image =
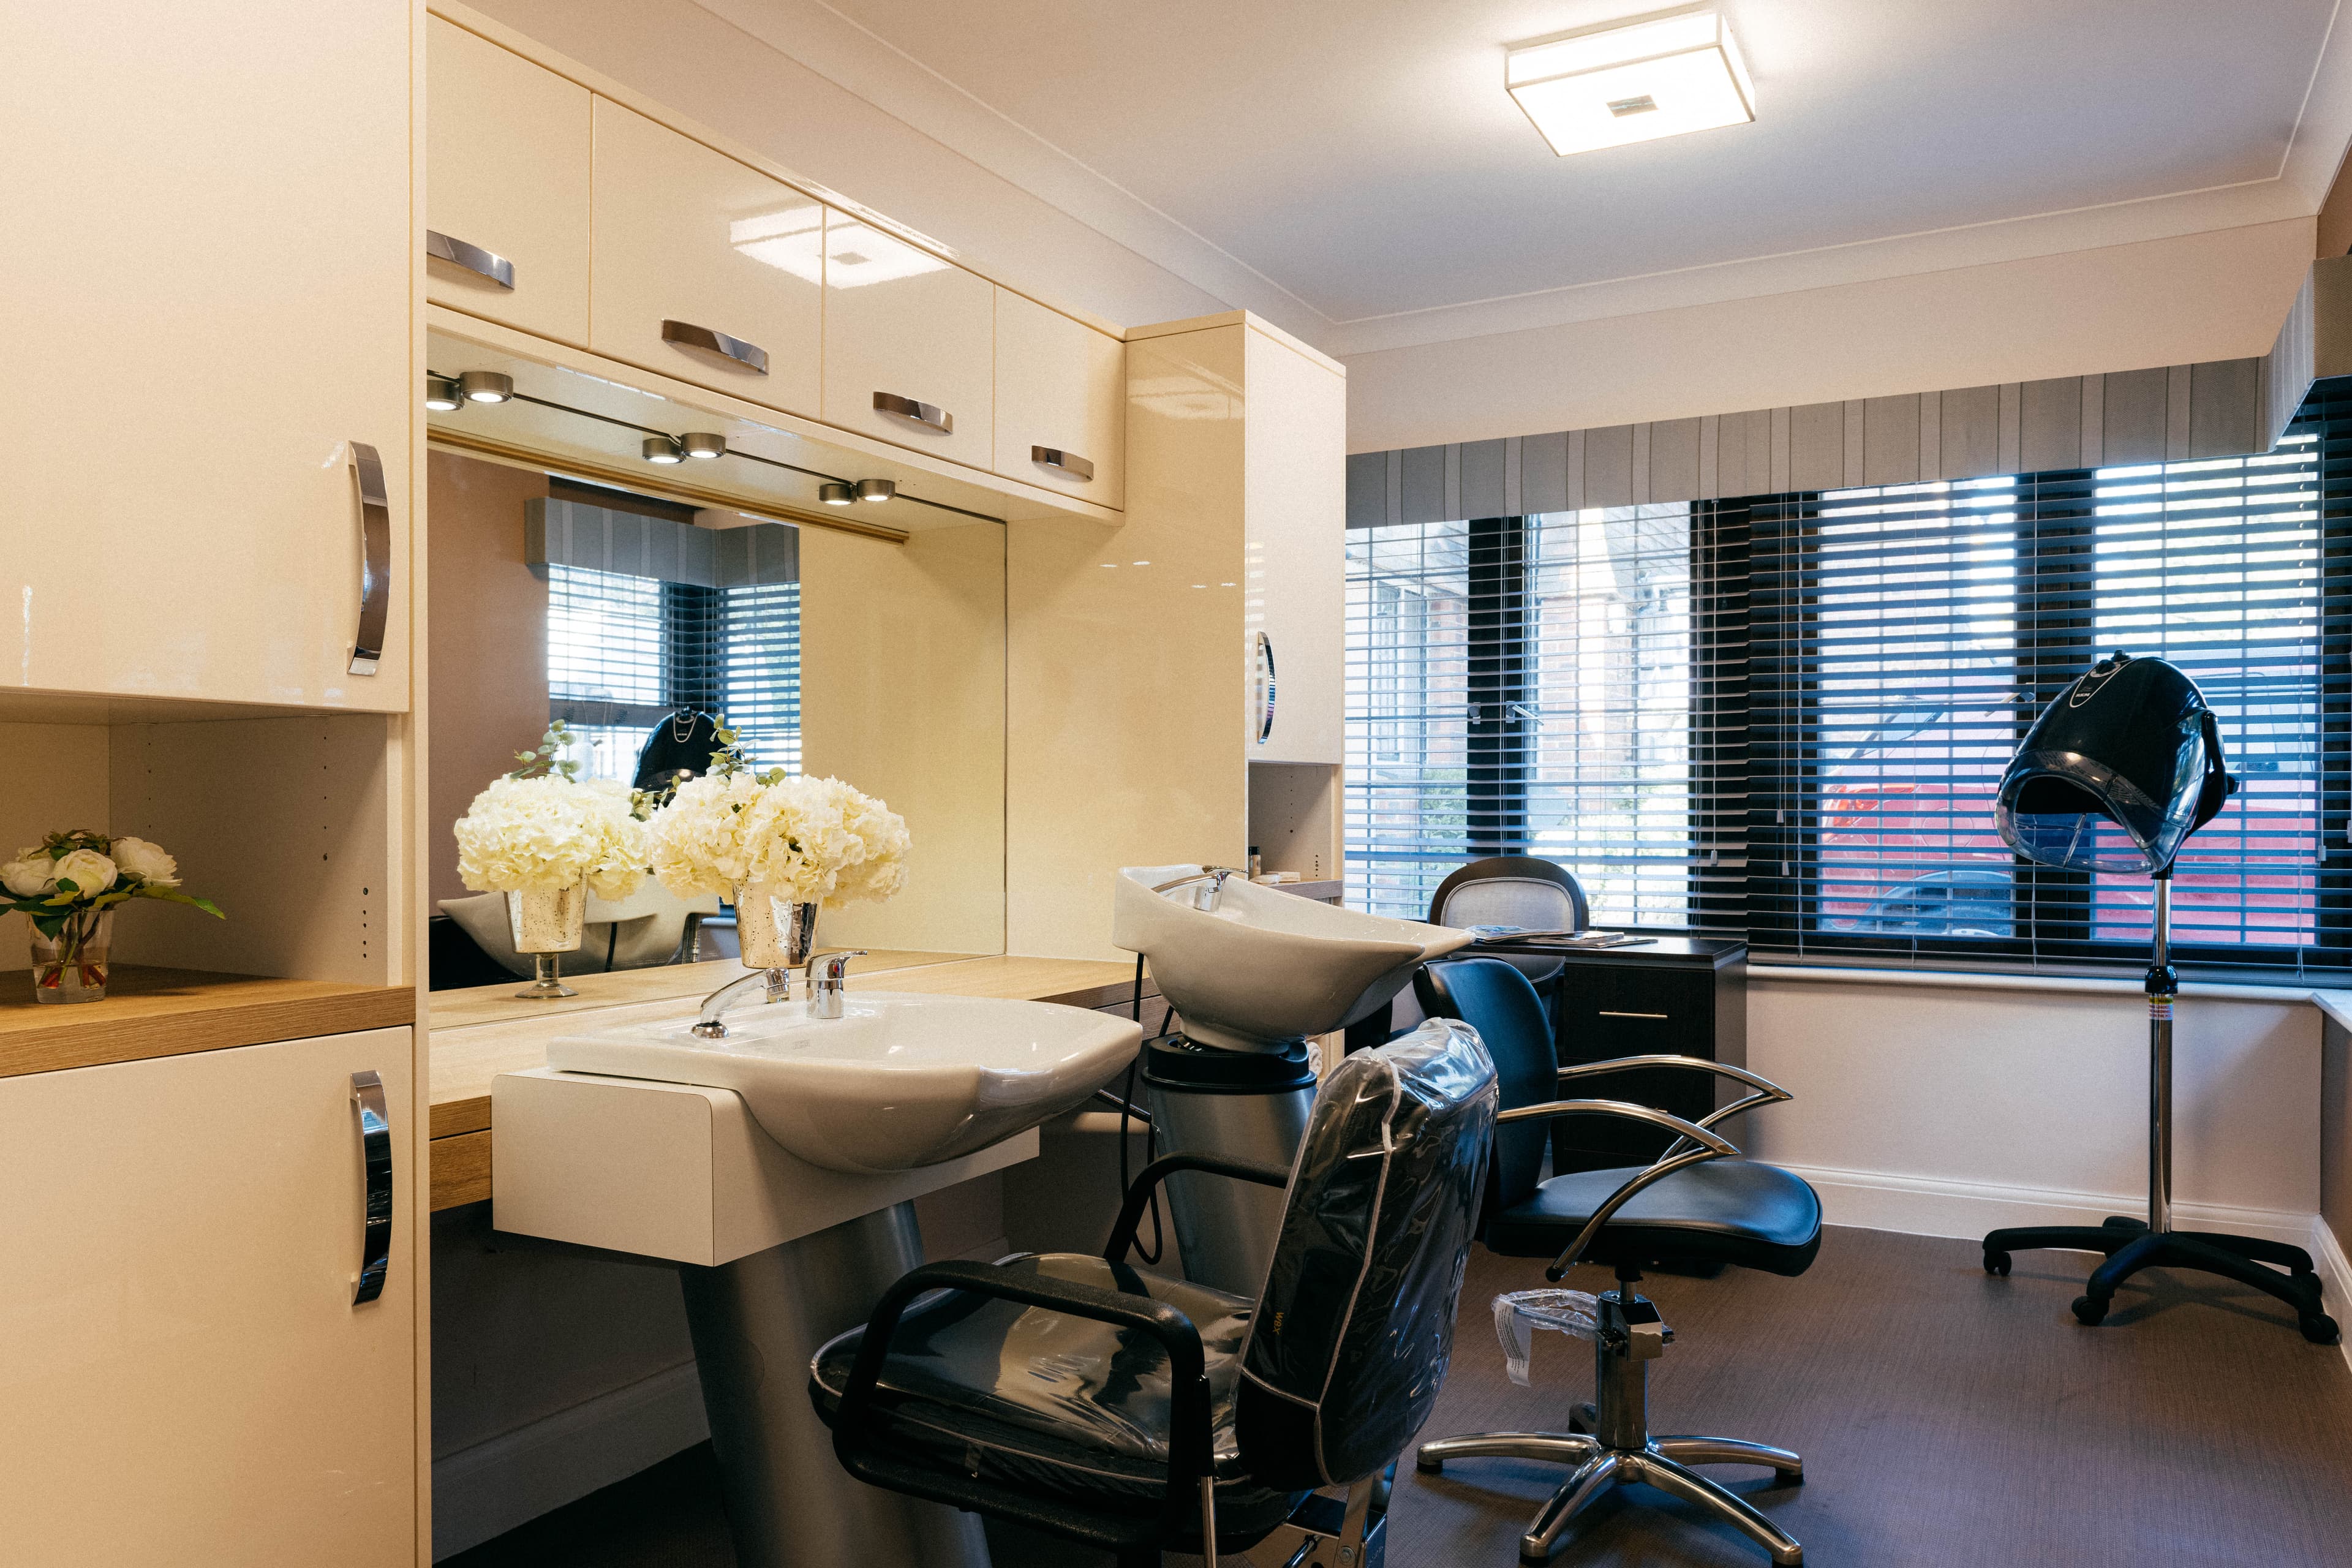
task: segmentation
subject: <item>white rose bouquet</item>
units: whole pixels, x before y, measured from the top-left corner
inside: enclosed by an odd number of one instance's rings
[[[587,884],[593,896],[611,901],[628,898],[641,883],[647,865],[645,805],[640,795],[616,781],[577,778],[577,763],[553,760],[570,738],[560,721],[550,729],[538,752],[517,753],[524,766],[489,784],[455,825],[461,881],[475,891],[554,892]]]
[[[910,842],[904,820],[885,805],[838,780],[750,770],[730,731],[722,728],[712,773],[682,782],[650,822],[651,865],[662,886],[683,898],[709,892],[732,898],[739,889],[759,885],[778,900],[830,908],[856,901],[887,900],[905,886]]]
[[[135,897],[187,904],[220,919],[226,916],[212,901],[180,891],[176,859],[154,843],[131,836],[112,837],[90,830],[52,833],[0,867],[0,912],[24,912],[32,924],[36,993],[39,1000],[97,1000],[105,994],[112,909]]]

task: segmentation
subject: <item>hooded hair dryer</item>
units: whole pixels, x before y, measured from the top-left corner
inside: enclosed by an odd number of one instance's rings
[[[2100,1252],[2106,1258],[2072,1306],[2078,1321],[2094,1326],[2104,1320],[2117,1285],[2150,1267],[2190,1268],[2238,1279],[2291,1305],[2306,1339],[2326,1344],[2337,1339],[2337,1324],[2322,1311],[2320,1286],[2307,1252],[2277,1241],[2171,1228],[2171,1042],[2177,982],[2168,951],[2173,864],[2188,838],[2217,815],[2238,786],[2226,767],[2218,721],[2193,681],[2168,661],[2116,651],[2077,679],[2034,722],[2000,782],[1994,813],[2000,836],[2021,855],[2040,864],[2074,871],[2146,874],[2154,881],[2153,952],[2145,984],[2151,1031],[2148,1219],[2109,1218],[2100,1226],[2006,1227],[1984,1237],[1986,1271],[2007,1276],[2012,1250],[2051,1247]]]

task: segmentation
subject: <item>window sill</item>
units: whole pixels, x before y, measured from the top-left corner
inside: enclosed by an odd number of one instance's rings
[[[2137,981],[2089,977],[1902,969],[1877,969],[1751,963],[1747,973],[1751,984],[1843,984],[1915,986],[2056,994],[2139,995],[2142,988]],[[2189,998],[2276,1003],[2309,1002],[2347,1028],[2352,1028],[2352,991],[2298,984],[2268,985],[2189,981],[2179,987],[2179,995]]]

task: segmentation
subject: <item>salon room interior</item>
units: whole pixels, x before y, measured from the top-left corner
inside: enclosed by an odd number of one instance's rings
[[[1542,1568],[2309,1566],[2352,1561],[2352,28],[2335,0],[1702,0],[1101,6],[1055,0],[126,0],[106,11],[5,0],[6,460],[0,463],[0,1563],[10,1568]]]

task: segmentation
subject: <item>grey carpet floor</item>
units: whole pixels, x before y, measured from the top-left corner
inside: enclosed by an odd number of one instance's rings
[[[2322,1568],[2352,1563],[2352,1375],[2340,1351],[2304,1342],[2285,1310],[2252,1290],[2200,1274],[2153,1272],[2125,1287],[2104,1327],[2086,1331],[2067,1311],[2091,1258],[2074,1253],[2021,1254],[2007,1280],[1983,1275],[1974,1243],[1843,1229],[1832,1231],[1813,1268],[1796,1280],[1729,1270],[1712,1280],[1658,1274],[1643,1283],[1677,1336],[1650,1376],[1654,1429],[1752,1438],[1799,1449],[1808,1464],[1805,1486],[1778,1489],[1761,1470],[1712,1469],[1800,1540],[1815,1568],[2026,1564],[2067,1568]],[[448,1561],[452,1568],[733,1568],[707,1446]],[[1487,1322],[1495,1293],[1541,1285],[1540,1263],[1477,1251],[1471,1263],[1452,1373],[1423,1436],[1505,1428],[1562,1429],[1570,1405],[1591,1395],[1590,1346],[1550,1334],[1538,1342],[1532,1389],[1509,1384]],[[1480,1458],[1431,1478],[1402,1467],[1391,1513],[1390,1568],[1511,1568],[1524,1525],[1560,1477],[1543,1465]],[[1592,1568],[1727,1568],[1766,1561],[1731,1531],[1637,1487],[1573,1526],[1556,1562]],[[997,1568],[1097,1568],[1108,1560],[1034,1537],[992,1531]],[[1600,1270],[1580,1270],[1572,1285],[1606,1289]]]

